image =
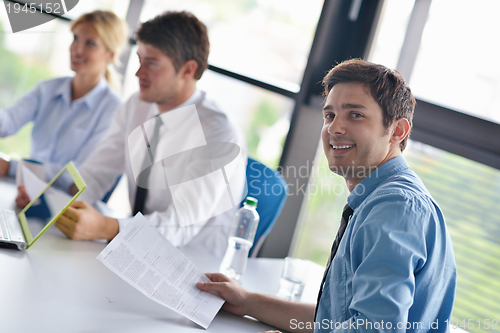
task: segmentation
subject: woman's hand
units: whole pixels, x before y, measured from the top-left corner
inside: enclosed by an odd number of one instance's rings
[[[26,192],[25,187],[24,185],[20,185],[18,188],[18,194],[16,198],[16,203],[19,207],[24,208],[30,201],[30,199]]]

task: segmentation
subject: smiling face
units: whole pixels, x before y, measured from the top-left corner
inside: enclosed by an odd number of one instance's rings
[[[78,75],[94,75],[103,76],[106,70],[107,64],[113,61],[113,55],[105,46],[94,27],[89,22],[83,22],[76,25],[73,29],[74,38],[70,47],[71,69]]]
[[[387,161],[401,154],[399,147],[400,135],[407,135],[400,131],[401,121],[396,121],[387,128],[384,128],[382,110],[370,93],[367,87],[363,83],[351,82],[347,83],[339,83],[333,86],[328,95],[323,109],[324,123],[322,131],[323,146],[331,171],[343,176],[347,182],[350,191],[372,171]]]

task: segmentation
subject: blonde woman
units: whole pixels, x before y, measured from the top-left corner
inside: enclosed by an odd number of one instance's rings
[[[104,11],[95,11],[83,15],[72,22],[71,27],[74,37],[70,48],[71,68],[76,74],[72,77],[63,77],[42,82],[11,106],[0,110],[0,138],[15,134],[22,126],[30,121],[34,122],[31,140],[31,154],[30,159],[44,164],[46,168],[46,176],[49,181],[67,162],[72,160],[78,166],[87,158],[107,129],[112,119],[115,110],[122,102],[120,96],[109,87],[116,84],[112,67],[119,55],[120,50],[127,38],[127,29],[123,21],[112,12]],[[0,175],[15,176],[18,162],[0,159]],[[64,188],[69,186],[72,181],[68,176],[68,179],[59,179],[59,186]]]

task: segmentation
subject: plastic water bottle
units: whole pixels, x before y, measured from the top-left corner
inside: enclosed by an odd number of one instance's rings
[[[256,210],[258,200],[251,197],[247,197],[242,208],[237,211],[230,233],[227,250],[220,266],[220,272],[238,282],[243,275],[246,268],[248,256],[253,243],[260,218]]]

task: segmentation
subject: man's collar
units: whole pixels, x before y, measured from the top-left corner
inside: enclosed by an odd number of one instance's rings
[[[193,93],[186,101],[179,105],[169,110],[162,113],[159,112],[158,104],[154,103],[153,103],[155,107],[155,111],[154,112],[155,116],[158,115],[164,114],[177,109],[187,106],[195,104],[197,104],[201,98],[203,93],[201,90],[196,89]],[[177,122],[173,119],[178,119],[175,117],[168,117],[164,119],[169,119],[169,121],[164,121],[162,127],[164,130],[173,128],[177,126]],[[180,119],[179,118],[178,122],[184,121]]]
[[[195,104],[198,102],[202,92],[200,90],[196,89],[195,90],[193,93],[187,100],[177,107],[175,108],[179,108],[190,105]]]
[[[355,210],[364,200],[367,196],[371,193],[383,182],[393,175],[403,170],[409,169],[408,164],[402,156],[398,156],[386,162],[373,171],[355,187],[348,197],[347,201],[350,207]]]

